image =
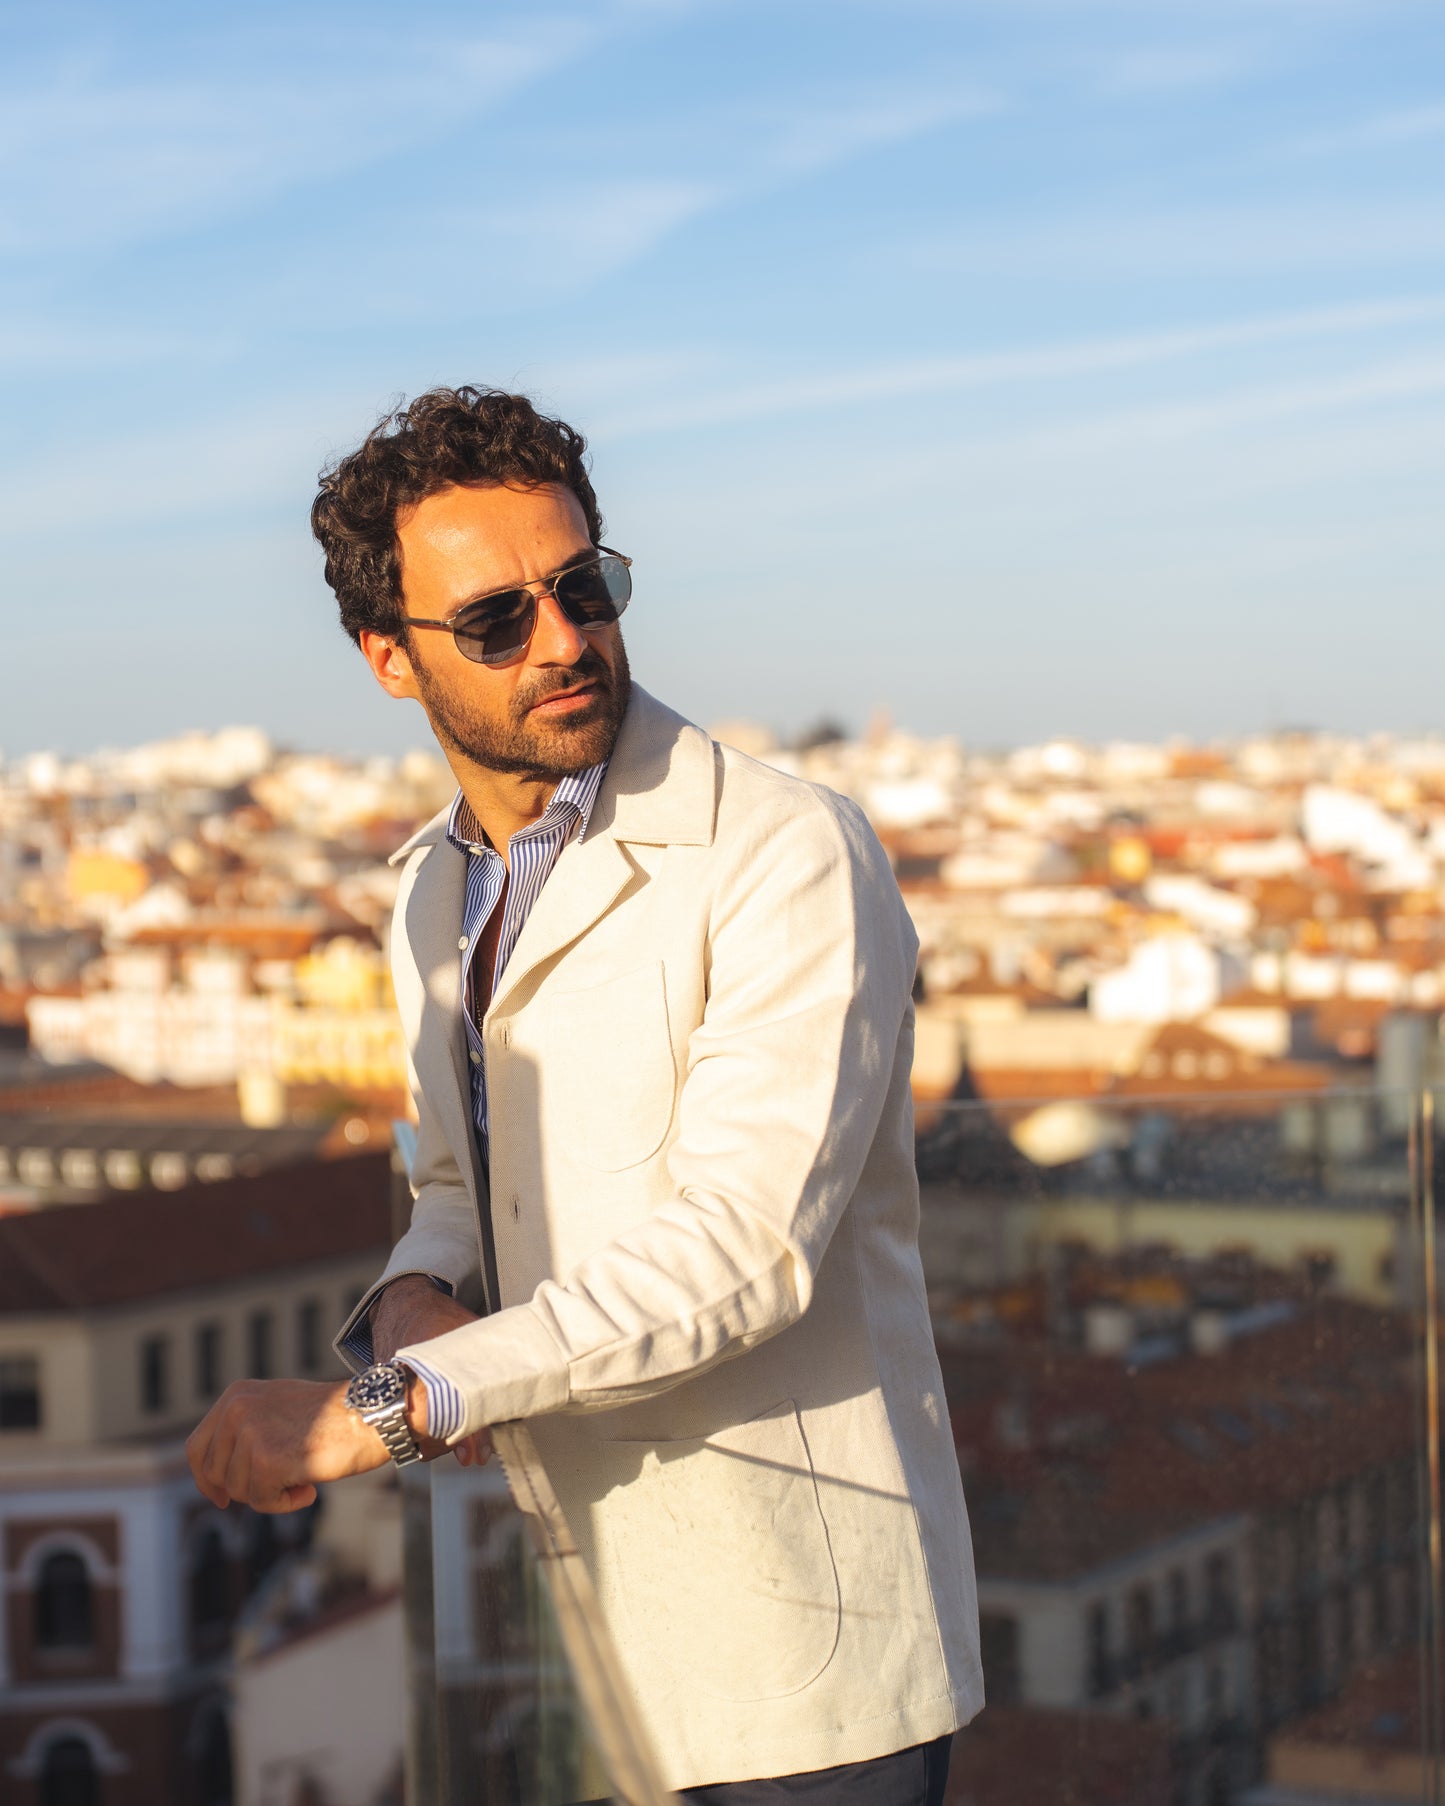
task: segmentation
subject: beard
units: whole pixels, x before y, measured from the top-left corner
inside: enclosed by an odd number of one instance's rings
[[[620,635],[611,665],[592,649],[585,650],[571,668],[539,670],[530,683],[520,683],[498,715],[486,715],[475,701],[448,695],[437,685],[434,676],[412,658],[411,665],[433,731],[441,745],[486,770],[552,783],[598,764],[610,754],[626,710],[630,692],[630,671]],[[584,681],[595,682],[596,690],[585,707],[557,720],[538,720],[528,713],[535,705]]]

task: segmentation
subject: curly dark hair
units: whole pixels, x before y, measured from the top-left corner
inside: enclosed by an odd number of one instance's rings
[[[396,525],[400,511],[452,485],[507,483],[527,487],[556,484],[569,488],[581,505],[593,544],[600,544],[603,525],[585,463],[586,439],[564,422],[540,414],[527,396],[468,385],[430,390],[382,418],[358,449],[325,468],[311,512],[312,529],[325,554],[325,579],[337,597],[342,626],[355,643],[366,628],[395,637],[402,635],[400,562]]]

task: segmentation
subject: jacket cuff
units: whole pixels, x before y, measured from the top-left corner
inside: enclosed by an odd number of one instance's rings
[[[365,1371],[374,1361],[370,1312],[388,1286],[402,1277],[417,1276],[425,1277],[450,1297],[456,1290],[449,1280],[421,1269],[404,1269],[398,1272],[387,1273],[367,1291],[342,1326],[333,1341],[333,1348],[348,1370],[355,1374]]]
[[[528,1305],[518,1305],[396,1352],[396,1358],[429,1377],[429,1403],[434,1389],[449,1393],[457,1401],[445,1412],[449,1441],[458,1440],[492,1424],[539,1416],[565,1407],[570,1395],[567,1361],[558,1343]]]

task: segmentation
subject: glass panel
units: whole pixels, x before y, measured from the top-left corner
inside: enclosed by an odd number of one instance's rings
[[[1047,1798],[1296,1806],[1303,1800],[1430,1798],[1440,1772],[1438,1377],[1435,1364],[1431,1102],[1406,1093],[951,1102],[919,1109],[921,1241],[934,1323],[974,1532],[989,1708],[956,1743],[953,1786],[983,1804]],[[409,1482],[415,1796],[454,1806],[482,1797],[549,1804],[606,1797],[609,1791],[530,1545],[498,1464],[466,1471],[445,1460]]]
[[[1041,1104],[962,1101],[919,1110],[922,1239],[935,1328],[972,1518],[992,1703],[954,1757],[987,1799],[1050,1795],[1037,1758],[1044,1725],[1080,1799],[1110,1798],[1108,1776],[1130,1778],[1128,1798],[1268,1802],[1421,1797],[1422,1778],[1438,1771],[1438,1723],[1420,1702],[1439,1699],[1431,1525],[1438,1525],[1426,1289],[1433,1271],[1432,1218],[1424,1209],[1429,1146],[1411,1096],[1357,1092],[1314,1097],[1055,1099]]]
[[[464,1469],[444,1457],[411,1480],[415,1534],[407,1539],[408,1564],[427,1564],[431,1584],[424,1602],[412,1593],[426,1582],[408,1565],[408,1602],[431,1617],[432,1637],[413,1640],[414,1692],[424,1718],[411,1797],[459,1805],[477,1798],[553,1804],[607,1798],[606,1771],[589,1735],[539,1562],[499,1461]]]

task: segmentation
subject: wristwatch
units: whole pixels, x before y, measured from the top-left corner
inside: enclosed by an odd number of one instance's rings
[[[345,1403],[380,1435],[394,1464],[404,1466],[422,1460],[423,1455],[405,1415],[408,1374],[401,1362],[394,1361],[371,1366],[351,1379],[345,1394]]]

